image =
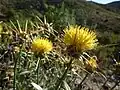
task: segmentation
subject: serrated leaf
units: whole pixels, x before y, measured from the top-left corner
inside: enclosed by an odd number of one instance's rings
[[[67,90],[71,90],[69,86],[66,81],[63,81],[65,89]]]
[[[43,90],[40,86],[33,82],[31,83],[35,89],[39,90]]]

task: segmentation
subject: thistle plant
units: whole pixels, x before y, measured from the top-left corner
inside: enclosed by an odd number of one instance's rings
[[[37,84],[39,84],[39,67],[40,61],[42,58],[42,54],[47,53],[51,51],[53,47],[52,45],[52,41],[51,43],[48,39],[43,38],[45,39],[41,38],[35,38],[32,43],[32,51],[36,53],[35,54],[39,55],[38,56],[38,59],[36,68],[37,72]]]
[[[6,53],[9,54],[9,55],[14,62],[13,64],[14,66],[14,72],[13,70],[14,75],[13,82],[14,90],[16,89],[25,90],[32,90],[32,84],[36,89],[36,85],[40,89],[57,90],[62,88],[66,85],[64,88],[71,87],[72,90],[81,89],[83,88],[83,86],[88,84],[87,79],[89,82],[89,80],[91,76],[96,74],[98,69],[99,69],[99,58],[96,57],[95,54],[93,56],[93,50],[92,52],[90,51],[94,49],[98,46],[98,41],[97,36],[95,32],[85,27],[71,25],[63,30],[63,33],[58,33],[52,28],[52,24],[47,23],[46,19],[44,17],[44,21],[37,17],[38,18],[38,22],[26,21],[23,27],[18,20],[17,20],[16,24],[11,21],[10,20],[10,24],[5,24],[4,31],[3,29],[0,36],[5,38],[1,38],[3,44],[1,44],[1,49],[3,46],[5,51],[4,54],[0,56],[4,61],[3,57],[5,58]],[[118,70],[119,72],[119,64],[117,63],[114,68],[116,68],[113,73],[117,76],[119,75]],[[79,78],[79,82],[73,84],[77,78]],[[117,83],[110,89],[114,89],[118,83]],[[69,82],[69,85],[66,83]]]
[[[84,60],[84,67],[86,71],[86,75],[85,76],[82,80],[78,86],[79,89],[83,88],[82,87],[83,82],[84,82],[89,75],[90,74],[94,73],[97,69],[98,67],[97,61],[97,57],[96,56],[92,56],[92,57],[88,55],[88,54],[84,52],[82,56],[82,57]],[[87,58],[85,56],[86,54]]]
[[[81,56],[83,52],[94,49],[97,45],[98,43],[98,39],[97,41],[95,32],[92,31],[87,28],[78,26],[71,26],[67,28],[63,31],[65,32],[64,39],[64,43],[66,44],[67,48],[68,54],[72,57],[67,66],[67,68],[60,79],[59,79],[57,84],[55,90],[59,90],[58,89],[62,82],[66,77],[67,73],[70,68],[73,61],[73,58],[78,58],[78,56]],[[87,62],[88,66],[92,66],[89,68],[96,68],[95,63],[96,65],[96,63],[92,58]],[[94,63],[94,66],[91,65],[93,65]]]
[[[36,77],[37,77],[37,79],[35,78],[38,84],[39,77],[38,79],[40,73],[39,64],[43,64],[40,62],[43,60],[40,60],[45,58],[42,56],[48,56],[45,54],[51,51],[53,47],[52,42],[47,39],[48,38],[53,35],[54,35],[54,30],[50,24],[46,22],[46,20],[45,18],[43,23],[40,19],[40,18],[37,17],[39,22],[34,23],[31,21],[26,20],[23,26],[18,20],[15,22],[10,21],[10,23],[9,24],[3,23],[4,27],[4,30],[1,31],[2,38],[5,44],[4,45],[5,47],[9,47],[12,52],[9,53],[11,53],[12,61],[14,61],[14,69],[13,74],[14,72],[13,83],[13,88],[14,90],[19,88],[20,87],[25,89],[26,88],[30,87],[31,86],[22,87],[28,83],[31,83],[32,79],[31,81],[26,81],[25,83],[21,84],[22,80],[24,80],[26,76],[24,74],[24,78],[22,79],[21,80],[21,76],[23,76],[23,74],[24,70],[26,74],[29,74],[28,77],[31,76],[33,76],[29,78]],[[0,29],[2,28],[0,24]],[[28,73],[32,72],[31,73],[31,74]],[[37,38],[40,37],[42,38]],[[32,68],[33,70],[30,69]],[[33,68],[34,66],[34,70]],[[29,71],[26,71],[27,70]]]

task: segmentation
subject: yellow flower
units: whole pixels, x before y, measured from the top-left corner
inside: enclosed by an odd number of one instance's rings
[[[90,71],[90,72],[95,70],[96,68],[97,70],[98,65],[96,61],[97,60],[93,58],[95,57],[90,57],[90,59],[88,60],[86,60],[85,65],[86,70]]]
[[[76,26],[70,26],[70,27],[65,29],[64,32],[65,32],[64,41],[65,42],[67,46],[71,47],[73,50],[74,51],[80,52],[83,51],[90,50],[96,47],[98,43],[97,42],[98,40],[96,38],[96,33],[92,31],[91,32],[88,28]]]
[[[51,43],[48,39],[40,38],[35,38],[32,43],[32,51],[39,53],[44,53],[48,52],[52,50],[52,41]]]

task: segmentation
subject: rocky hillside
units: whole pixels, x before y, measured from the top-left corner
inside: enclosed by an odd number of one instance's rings
[[[85,22],[92,25],[97,25],[97,29],[98,29],[103,32],[104,31],[112,31],[116,33],[120,33],[120,16],[119,12],[112,11],[113,8],[109,8],[108,10],[107,5],[103,5],[92,2],[82,2],[79,0],[74,0],[77,2],[73,2],[73,0],[70,4],[70,1],[68,4],[67,0],[66,1],[66,6],[75,11],[76,19],[78,24],[81,24],[81,18],[87,21]]]
[[[108,2],[107,6],[118,9],[120,9],[120,1],[117,1],[109,3]]]
[[[56,0],[61,3],[63,1],[64,1],[65,8],[69,8],[67,9],[74,11],[75,15],[76,23],[79,24],[83,24],[81,25],[85,24],[89,26],[90,26],[94,25],[93,26],[97,27],[97,29],[103,32],[104,31],[112,31],[118,34],[119,32],[120,34],[120,10],[119,12],[118,8],[120,8],[120,1],[116,2],[113,2],[106,5],[103,5],[92,2],[86,2],[85,0]],[[22,6],[25,8],[19,8],[20,13],[19,14],[24,10],[26,14],[26,11],[28,11],[28,12],[33,10],[33,9],[41,13],[42,10],[41,6],[42,6],[40,2],[36,2],[40,0],[33,0],[33,1],[31,0],[26,0],[26,1],[25,1],[20,4],[20,1],[19,4],[14,4],[16,5],[11,4],[16,11],[19,6],[22,7]],[[3,13],[4,10],[4,13],[6,9],[6,11],[12,10],[10,9],[7,10],[6,6],[7,7],[10,6],[8,1],[6,5],[6,2],[1,2],[0,5],[1,6],[0,10],[0,13]],[[11,13],[12,12],[9,12],[4,14],[9,14],[8,17]],[[54,3],[55,0],[48,0]],[[12,9],[13,10],[12,13],[13,13],[16,12]],[[14,14],[16,14],[19,12],[17,11],[18,12]],[[20,15],[22,16],[25,14]],[[25,4],[26,2],[28,3],[26,4]],[[3,7],[5,8],[1,9]],[[28,1],[29,1],[29,5],[28,2]],[[5,0],[1,0],[3,1]],[[115,9],[116,7],[117,9]],[[27,17],[29,17],[28,15]],[[17,3],[17,0],[16,1]],[[31,2],[31,5],[30,3]]]

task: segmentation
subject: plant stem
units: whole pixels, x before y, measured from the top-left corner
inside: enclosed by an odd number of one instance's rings
[[[109,79],[109,77],[103,84],[101,88],[99,89],[102,90],[102,87],[105,86]]]
[[[88,77],[89,73],[87,73],[83,79],[78,86],[78,89],[81,90],[81,87],[83,83],[86,79]]]
[[[69,63],[68,62],[67,68],[60,79],[56,82],[58,82],[56,85],[55,90],[58,90],[60,85],[61,85],[62,82],[65,78],[67,74],[68,70],[69,70],[73,60],[73,59],[72,57]]]
[[[39,84],[39,67],[40,57],[38,57],[37,68],[37,84]]]
[[[38,63],[37,74],[37,84],[39,84],[39,79],[38,81],[39,77],[39,65]]]
[[[17,69],[16,71],[17,67],[17,57],[16,59],[14,54],[13,52],[14,64],[14,75],[13,86],[13,90],[16,90],[16,73]]]

